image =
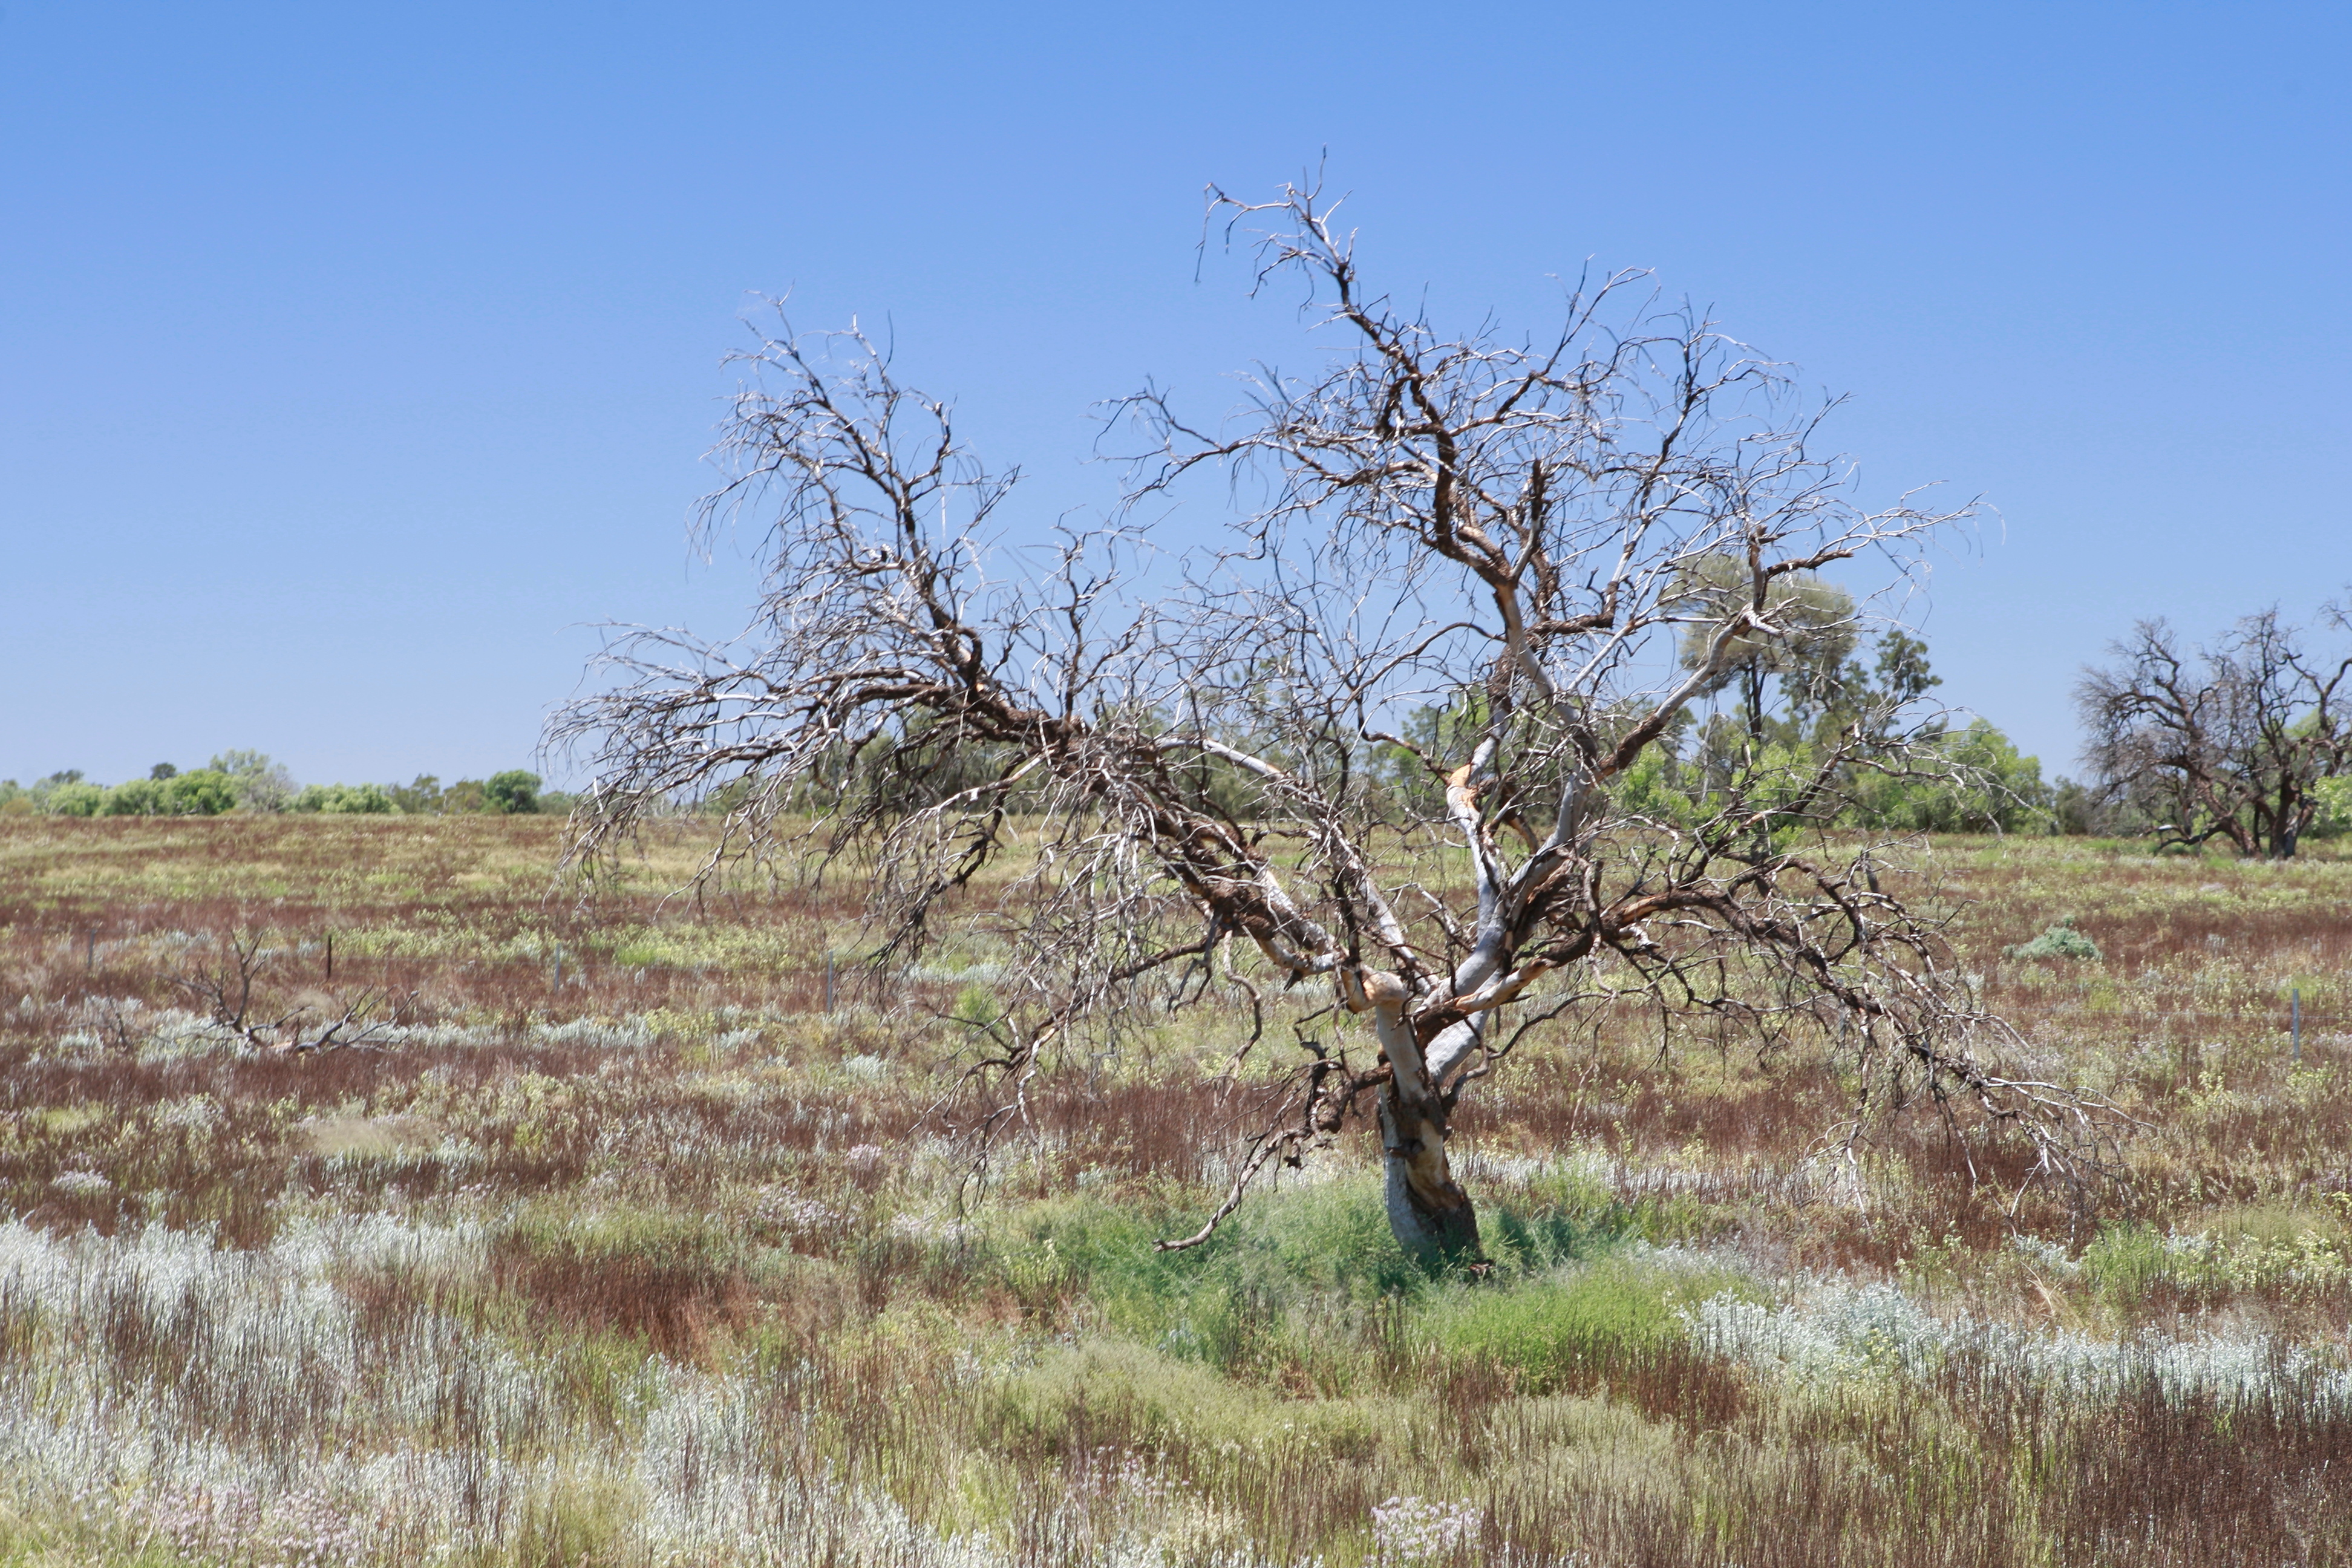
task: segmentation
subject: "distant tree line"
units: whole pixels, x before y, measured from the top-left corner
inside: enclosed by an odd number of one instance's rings
[[[1938,685],[1925,642],[1897,628],[1865,641],[1852,597],[1817,574],[1796,573],[1776,579],[1764,617],[1788,635],[1757,641],[1722,667],[1702,705],[1675,725],[1615,784],[1624,805],[1662,823],[1684,827],[1706,818],[1713,803],[1760,773],[1815,783],[1820,758],[1839,757],[1806,815],[1816,826],[1916,832],[2067,835],[2150,838],[2158,850],[2223,841],[2243,855],[2291,856],[2301,840],[2352,836],[2352,656],[2319,660],[2273,610],[2247,617],[2210,648],[2185,654],[2168,626],[2151,621],[2113,649],[2121,664],[2084,670],[2076,696],[2086,736],[2087,778],[2045,780],[2041,764],[1983,717],[1957,722],[1922,700]],[[847,800],[933,803],[989,786],[1011,760],[943,731],[931,745],[917,734],[807,770],[782,793],[784,809],[812,813]],[[1391,796],[1397,818],[1433,812],[1443,785],[1420,761],[1486,725],[1486,698],[1475,690],[1408,713],[1395,745],[1366,744],[1358,765]],[[1680,592],[1696,614],[1742,588],[1738,561],[1706,556],[1685,570]],[[1253,785],[1213,757],[1192,763],[1207,795],[1239,813]],[[736,811],[772,784],[755,777],[734,779],[688,807],[717,815]],[[2324,626],[2352,631],[2341,606],[2325,608]],[[1290,672],[1268,664],[1258,679],[1278,689]],[[1680,650],[1685,668],[1696,668],[1706,650],[1695,642]],[[1283,747],[1271,736],[1257,738],[1258,753],[1279,759]]]
[[[1845,591],[1811,572],[1775,577],[1763,617],[1784,635],[1751,637],[1718,664],[1699,704],[1677,719],[1612,786],[1622,805],[1660,825],[1685,828],[1708,818],[1733,793],[1754,793],[1756,777],[1780,777],[1808,796],[1801,810],[1772,812],[1785,835],[1798,824],[1902,832],[2051,833],[2063,830],[2061,798],[2078,786],[2044,781],[2040,763],[1981,717],[1958,723],[1923,700],[1942,679],[1932,672],[1925,642],[1897,628],[1864,641],[1856,604]],[[895,801],[913,808],[988,788],[1016,762],[1009,753],[940,729],[830,758],[784,784],[758,776],[733,778],[688,806],[713,814],[735,813],[772,789],[777,808],[807,814],[849,802]],[[1441,815],[1444,785],[1423,759],[1459,752],[1459,741],[1490,727],[1489,696],[1476,688],[1405,713],[1393,742],[1361,742],[1353,771],[1372,785],[1366,798],[1396,821]],[[1712,626],[1748,581],[1744,564],[1729,555],[1707,555],[1683,568],[1674,595],[1690,626]],[[1239,816],[1256,786],[1213,755],[1188,762],[1202,795]],[[1282,764],[1289,755],[1280,736],[1248,737],[1252,753]],[[1255,671],[1270,698],[1296,678],[1276,661]],[[1686,669],[1711,662],[1706,638],[1689,638],[1678,652]],[[1174,731],[1181,715],[1149,715],[1152,727]]]
[[[541,776],[519,768],[442,786],[436,775],[421,774],[406,784],[297,784],[286,768],[257,751],[230,751],[213,757],[205,767],[184,772],[170,763],[156,763],[147,775],[107,786],[87,779],[79,770],[61,770],[26,786],[14,780],[0,781],[0,815],[75,816],[212,816],[232,812],[352,815],[568,814],[573,800],[567,793],[542,791]]]
[[[2244,617],[2211,645],[2187,650],[2163,620],[2145,622],[2110,648],[2114,663],[2084,669],[2075,690],[2089,777],[2052,781],[1990,721],[1916,715],[1937,685],[1925,643],[1897,628],[1862,647],[1852,597],[1815,574],[1796,572],[1776,580],[1765,617],[1789,635],[1758,642],[1721,666],[1704,706],[1683,717],[1617,784],[1626,805],[1660,822],[1684,826],[1705,818],[1713,801],[1760,770],[1811,780],[1814,758],[1839,757],[1808,816],[1820,826],[1917,832],[2061,834],[2147,837],[2159,851],[2223,842],[2243,856],[2292,857],[2302,841],[2352,834],[2352,650],[2324,658],[2273,609]],[[519,768],[446,785],[428,773],[404,784],[296,784],[286,768],[257,751],[229,751],[186,773],[167,763],[109,788],[68,769],[26,785],[0,780],[0,816],[214,816],[232,811],[380,815],[569,814],[574,800]],[[845,798],[935,800],[987,785],[1007,764],[992,749],[942,733],[935,744],[871,750],[794,779],[786,809],[821,811]],[[1360,764],[1405,815],[1430,810],[1440,784],[1419,762],[1486,723],[1483,697],[1475,692],[1407,714],[1398,744],[1367,746]],[[1696,611],[1741,589],[1738,562],[1706,556],[1685,571],[1680,592]],[[725,815],[769,785],[758,777],[738,779],[682,808]],[[1239,811],[1250,785],[1208,757],[1197,763],[1208,791]],[[2352,633],[2352,611],[2324,605],[2322,630]],[[1705,652],[1694,642],[1681,656],[1694,668]],[[1260,679],[1277,687],[1287,672],[1269,666]]]

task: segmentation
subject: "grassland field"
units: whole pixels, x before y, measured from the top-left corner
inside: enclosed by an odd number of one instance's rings
[[[1270,989],[1268,1037],[1237,1073],[1223,1070],[1245,1029],[1237,1003],[1125,1016],[1040,1078],[1016,1130],[976,1173],[953,1091],[1003,972],[986,940],[950,943],[887,984],[828,957],[862,950],[856,875],[673,897],[709,844],[694,822],[655,832],[628,872],[584,900],[553,879],[563,824],[541,817],[0,820],[0,1565],[1099,1564],[2187,1565],[2352,1563],[2352,861],[2327,846],[2287,864],[2156,856],[2126,842],[1943,837],[1919,847],[1912,894],[1952,907],[1963,963],[2024,1042],[2011,1065],[2101,1094],[2136,1120],[2122,1182],[2087,1204],[2049,1184],[2019,1190],[2023,1152],[1958,1135],[1927,1110],[1875,1124],[1853,1161],[1824,1155],[1855,1088],[1834,1053],[1787,1052],[1628,1012],[1563,1029],[1466,1097],[1455,1142],[1496,1267],[1479,1277],[1417,1268],[1388,1237],[1368,1129],[1269,1182],[1202,1248],[1153,1251],[1207,1215],[1283,1068],[1289,1026],[1326,999]],[[373,1031],[355,1047],[291,1055],[253,1047],[195,1003],[240,936],[261,938],[257,1010],[352,1011]],[[2011,955],[2062,919],[2097,943],[2096,960]]]

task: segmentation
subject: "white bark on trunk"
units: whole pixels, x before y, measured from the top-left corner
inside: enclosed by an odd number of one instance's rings
[[[1407,1012],[1408,994],[1402,981],[1390,973],[1367,975],[1360,992],[1370,1011],[1392,1077],[1381,1096],[1380,1120],[1385,1163],[1385,1204],[1392,1231],[1408,1254],[1433,1259],[1477,1257],[1481,1246],[1475,1206],[1453,1176],[1447,1156],[1448,1119],[1439,1083],[1433,1079]]]

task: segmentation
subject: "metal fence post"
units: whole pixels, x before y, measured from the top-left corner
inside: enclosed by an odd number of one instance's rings
[[[2300,1001],[2300,986],[2291,987],[2291,1032],[2293,1054],[2293,1060],[2295,1066],[2300,1067],[2302,1060],[2301,1044]]]

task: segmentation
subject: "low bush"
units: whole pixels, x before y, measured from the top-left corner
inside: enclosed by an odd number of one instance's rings
[[[2069,916],[2055,923],[2032,941],[2008,949],[2007,956],[2019,959],[2072,959],[2097,961],[2103,953],[2095,942],[2075,929]]]

